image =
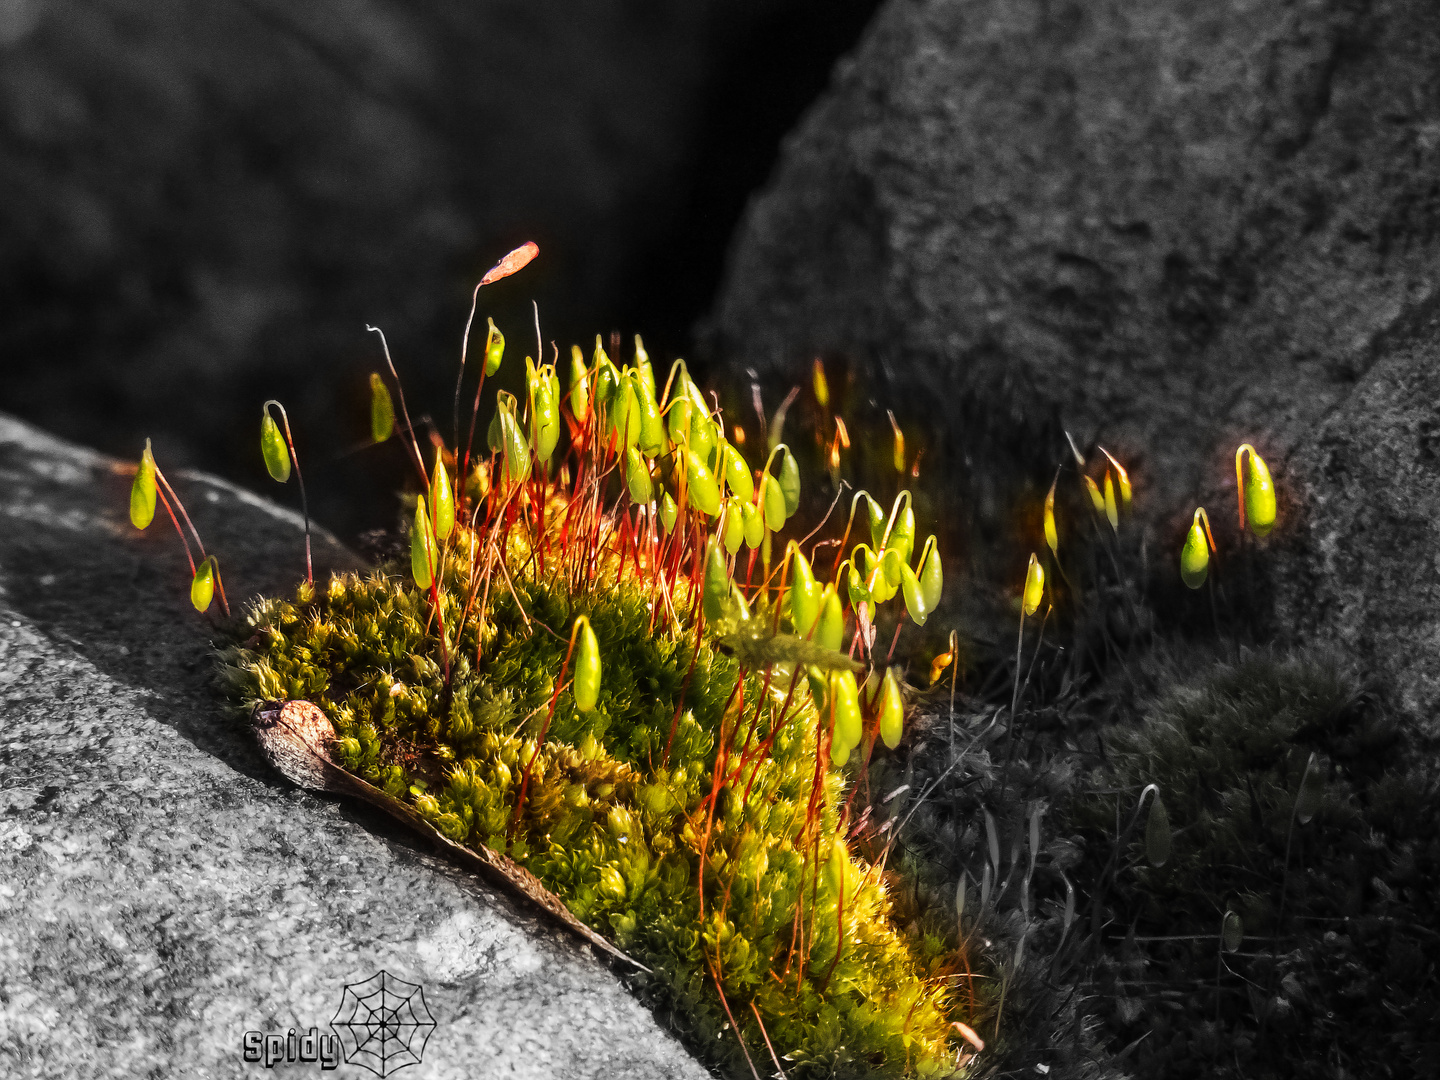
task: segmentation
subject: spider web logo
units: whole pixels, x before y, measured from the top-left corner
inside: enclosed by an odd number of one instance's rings
[[[340,1005],[331,1025],[340,1037],[346,1063],[359,1065],[383,1077],[422,1060],[424,1049],[437,1024],[425,1003],[422,986],[396,978],[383,970],[363,982],[345,985]]]

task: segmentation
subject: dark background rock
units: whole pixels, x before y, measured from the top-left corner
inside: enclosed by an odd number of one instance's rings
[[[778,171],[747,211],[709,327],[709,346],[735,370],[752,366],[777,381],[792,380],[816,353],[853,374],[860,394],[931,432],[930,481],[948,486],[951,512],[969,526],[976,549],[1005,544],[1017,554],[1004,573],[1018,581],[1028,551],[1039,546],[1037,509],[1071,429],[1083,446],[1098,441],[1131,465],[1157,581],[1176,592],[1174,561],[1194,505],[1209,504],[1226,560],[1235,551],[1234,447],[1249,440],[1268,458],[1283,493],[1281,526],[1251,568],[1282,600],[1267,629],[1294,633],[1340,619],[1345,640],[1412,680],[1435,664],[1405,640],[1432,640],[1436,495],[1406,474],[1427,468],[1420,416],[1434,399],[1407,396],[1430,386],[1434,355],[1427,312],[1440,268],[1440,9],[1426,0],[1316,0],[1306,3],[1194,4],[1184,0],[969,0],[890,0],[830,89],[786,143]],[[1437,700],[1430,675],[1410,698],[1417,707]],[[1304,582],[1324,578],[1323,606]]]
[[[260,1067],[241,1060],[244,1032],[329,1031],[345,987],[380,971],[421,986],[436,1024],[417,1076],[701,1078],[707,1075],[587,946],[445,862],[368,808],[296,790],[269,769],[242,720],[227,716],[213,683],[216,624],[188,606],[188,566],[164,515],[142,535],[126,520],[128,477],[110,459],[60,442],[0,414],[0,904],[0,1072],[7,1076],[241,1075]],[[174,481],[210,550],[220,553],[232,605],[253,594],[292,589],[303,572],[301,533],[294,515],[212,476],[175,473]],[[317,572],[354,563],[343,549],[324,536],[316,544]]]
[[[253,446],[259,403],[274,395],[291,408],[319,517],[347,535],[391,519],[390,501],[363,502],[370,475],[383,493],[404,477],[399,455],[342,455],[365,437],[367,376],[381,358],[366,322],[386,328],[417,412],[445,421],[470,288],[495,260],[525,239],[539,242],[542,257],[517,280],[487,290],[484,307],[511,337],[510,376],[532,346],[530,299],[560,346],[615,329],[646,332],[657,357],[689,348],[689,325],[712,296],[727,238],[749,190],[765,176],[781,134],[824,83],[835,56],[853,42],[877,0],[704,0],[608,0],[580,5],[374,0],[297,5],[260,0],[150,5],[124,1],[13,0],[0,8],[0,406],[62,434],[128,458],[152,435],[162,462],[209,468],[256,487],[264,482]]]

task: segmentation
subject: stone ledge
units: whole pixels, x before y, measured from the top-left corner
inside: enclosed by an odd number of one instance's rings
[[[126,521],[128,478],[109,460],[0,416],[0,779],[0,1067],[7,1076],[238,1075],[265,1070],[240,1059],[245,1031],[328,1030],[345,986],[382,970],[421,986],[438,1025],[413,1076],[700,1077],[708,1075],[602,963],[562,934],[458,870],[420,850],[370,811],[297,791],[273,775],[212,691],[206,621],[187,606],[187,568],[177,542],[157,527],[138,535]],[[208,476],[174,477],[208,546],[220,554],[232,599],[293,584],[302,564],[298,520],[290,513]],[[318,537],[317,571],[354,562],[332,537]]]

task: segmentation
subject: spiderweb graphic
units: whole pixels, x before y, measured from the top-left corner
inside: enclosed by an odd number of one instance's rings
[[[422,987],[397,978],[382,970],[365,981],[345,986],[339,1008],[331,1024],[343,1043],[345,1062],[363,1066],[383,1078],[400,1069],[421,1062],[426,1043],[437,1024],[425,1004]]]

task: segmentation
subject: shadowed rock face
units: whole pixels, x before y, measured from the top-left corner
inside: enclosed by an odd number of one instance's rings
[[[1428,383],[1429,308],[1440,264],[1440,9],[1426,0],[1321,0],[1305,4],[1152,0],[891,0],[787,145],[779,171],[750,207],[708,328],[710,345],[731,364],[790,379],[816,353],[845,359],[868,392],[934,427],[958,502],[1003,513],[985,491],[1044,491],[1070,428],[1083,443],[1097,440],[1134,466],[1137,505],[1167,572],[1194,505],[1208,503],[1222,545],[1235,542],[1234,447],[1249,440],[1268,458],[1287,500],[1265,564],[1281,601],[1277,629],[1338,630],[1347,641],[1410,672],[1436,665],[1402,644],[1394,590],[1410,573],[1434,577],[1433,494],[1403,474],[1424,467],[1418,413],[1428,407],[1400,388]],[[1434,633],[1429,596],[1408,617]],[[1344,552],[1365,569],[1345,571]]]
[[[0,962],[0,1075],[17,1076],[241,1075],[244,1032],[330,1031],[346,986],[380,972],[423,987],[425,1004],[438,1025],[424,1048],[422,1071],[429,1076],[702,1078],[707,1075],[589,951],[450,865],[419,851],[383,817],[360,807],[294,790],[266,766],[244,724],[226,715],[212,682],[214,627],[187,605],[187,566],[164,514],[142,535],[126,519],[128,479],[107,458],[64,444],[0,414]],[[304,566],[298,520],[285,510],[202,474],[172,475],[209,549],[220,555],[232,604],[258,592],[292,588]],[[317,574],[354,560],[325,536],[316,545]]]

